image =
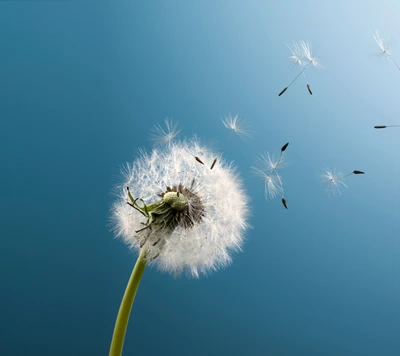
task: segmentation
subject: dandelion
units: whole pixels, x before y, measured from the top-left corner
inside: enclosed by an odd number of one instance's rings
[[[171,119],[166,118],[164,122],[165,122],[166,129],[164,129],[161,125],[157,124],[152,131],[154,132],[151,136],[152,141],[154,141],[154,146],[159,147],[170,146],[173,141],[179,133],[180,131],[178,128],[178,124],[174,123]]]
[[[121,355],[129,315],[139,282],[147,263],[155,265],[162,271],[168,272],[176,276],[185,273],[196,278],[229,265],[232,259],[230,253],[241,250],[245,231],[248,227],[247,220],[249,211],[248,198],[244,191],[242,183],[232,165],[227,163],[218,155],[218,165],[214,153],[197,140],[175,142],[162,149],[155,149],[150,153],[143,152],[132,164],[128,164],[124,170],[124,182],[119,188],[119,197],[112,210],[115,233],[132,249],[138,251],[139,256],[129,282],[120,308],[115,327],[110,351],[110,355]],[[193,158],[193,154],[200,159],[207,164],[200,164]]]
[[[281,177],[278,173],[277,170],[285,166],[284,156],[283,154],[287,147],[288,147],[289,143],[285,143],[282,147],[279,155],[272,155],[268,152],[261,155],[257,158],[256,165],[252,167],[254,172],[259,176],[264,179],[264,194],[266,199],[274,199],[277,195],[281,195],[282,202],[286,209],[288,208],[286,200],[284,197],[284,191],[283,182]]]
[[[323,179],[326,181],[327,185],[327,191],[333,195],[341,195],[344,189],[344,188],[348,188],[348,187],[344,181],[346,177],[347,177],[353,174],[357,175],[362,174],[366,174],[362,171],[356,170],[350,173],[345,175],[344,173],[340,172],[336,172],[336,168],[332,171],[328,169],[326,169],[325,174],[322,175]]]
[[[381,51],[381,55],[387,55],[387,56],[396,66],[400,71],[400,68],[398,64],[396,62],[391,55],[391,50],[389,46],[379,34],[378,31],[375,31],[375,33],[373,36],[373,37],[380,48],[382,52]]]
[[[228,129],[233,133],[237,134],[241,139],[245,140],[251,137],[251,131],[247,129],[247,125],[245,120],[241,119],[236,115],[232,117],[230,113],[228,116],[222,119],[221,119],[224,126]]]
[[[311,43],[304,41],[300,41],[300,43],[293,42],[292,46],[288,45],[287,46],[293,55],[288,58],[293,62],[298,64],[300,68],[299,74],[291,81],[289,85],[282,90],[277,96],[281,96],[302,74],[304,78],[308,90],[311,96],[312,95],[312,91],[310,86],[307,82],[305,74],[305,70],[311,65],[317,68],[323,67],[316,58],[312,56]]]

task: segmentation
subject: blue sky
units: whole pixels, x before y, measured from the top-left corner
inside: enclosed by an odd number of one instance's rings
[[[136,257],[120,240],[114,239],[109,223],[113,187],[120,181],[120,166],[136,158],[139,148],[151,149],[150,133],[155,124],[169,117],[180,125],[182,138],[195,134],[236,163],[251,200],[251,229],[247,234],[243,253],[235,255],[232,266],[202,279],[174,278],[153,268],[146,269],[131,316],[123,354],[172,355],[399,355],[399,220],[397,216],[400,136],[399,129],[374,130],[373,125],[400,124],[398,104],[399,69],[380,53],[373,37],[374,31],[391,40],[393,57],[400,62],[399,4],[395,1],[370,2],[266,1],[238,2],[95,2],[0,2],[1,29],[0,84],[1,211],[2,243],[0,258],[2,291],[0,298],[2,349],[6,355],[107,355],[118,306]],[[259,153],[276,152],[288,141],[287,166],[281,170],[289,209],[285,210],[279,199],[265,201],[262,181],[250,171]],[[307,78],[314,92],[311,97],[300,77],[281,98],[277,95],[299,71],[290,65],[288,43],[307,39],[324,69],[308,68]],[[321,177],[327,167],[349,173],[357,168],[367,174],[347,177],[348,186],[338,198],[328,195]],[[246,120],[254,135],[246,143],[228,133],[220,120],[231,112]]]

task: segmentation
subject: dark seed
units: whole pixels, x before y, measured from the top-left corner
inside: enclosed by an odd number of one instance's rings
[[[282,152],[284,152],[288,146],[289,144],[289,142],[288,142],[282,146],[281,151]]]
[[[381,125],[379,126],[374,126],[375,129],[382,129],[388,127],[386,126]]]
[[[210,169],[211,171],[213,169],[217,161],[217,158],[215,158],[214,161],[213,161],[211,166]]]
[[[311,96],[312,94],[312,92],[309,84],[307,84],[307,88],[310,94]]]
[[[355,170],[354,169],[353,174],[365,174],[363,171]]]
[[[281,96],[288,88],[289,87],[285,87],[278,95],[279,96]]]
[[[285,208],[288,209],[287,203],[285,198],[282,198],[282,202]]]
[[[195,157],[196,161],[197,161],[202,164],[204,165],[204,164],[200,158],[196,156]]]

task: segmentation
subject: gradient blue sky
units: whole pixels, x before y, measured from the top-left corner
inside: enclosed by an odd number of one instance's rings
[[[54,1],[0,1],[0,70],[1,246],[0,341],[3,355],[107,355],[118,307],[136,257],[110,232],[109,213],[121,165],[134,159],[140,146],[151,150],[150,129],[168,117],[179,123],[183,137],[195,134],[224,153],[226,159],[235,161],[252,200],[251,226],[242,254],[235,255],[233,266],[200,280],[175,278],[151,268],[146,270],[134,305],[125,344],[124,355],[269,355],[273,356],[400,355],[400,304],[399,179],[400,129],[373,130],[373,125],[400,124],[398,101],[400,72],[390,61],[378,55],[379,49],[372,36],[375,30],[392,40],[393,58],[400,60],[399,1],[346,1],[331,2],[305,1],[102,2]],[[282,170],[289,209],[285,211],[279,199],[265,201],[262,182],[250,169],[259,153],[277,151],[287,141],[287,167]],[[306,73],[314,94],[310,97],[301,78],[281,98],[277,95],[298,72],[289,63],[287,46],[294,40],[309,40],[324,69],[312,68]],[[366,172],[365,176],[349,176],[348,187],[340,197],[329,197],[320,176],[326,167],[348,172],[358,169]],[[254,135],[247,143],[228,133],[219,119],[232,112],[246,119]]]

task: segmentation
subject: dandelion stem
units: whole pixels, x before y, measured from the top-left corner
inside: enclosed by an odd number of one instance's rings
[[[400,70],[400,67],[399,66],[393,58],[388,52],[385,52],[388,57],[389,57],[399,70]]]
[[[145,255],[145,251],[143,248],[137,260],[129,280],[120,306],[115,325],[110,348],[109,356],[118,356],[122,355],[122,351],[127,327],[132,306],[135,298],[136,292],[138,287],[146,265]]]

